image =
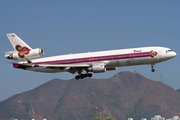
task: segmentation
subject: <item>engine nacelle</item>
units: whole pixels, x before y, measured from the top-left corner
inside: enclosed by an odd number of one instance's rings
[[[99,73],[106,72],[106,68],[105,65],[100,65],[102,64],[98,65],[93,65],[93,66],[89,68],[89,72],[90,71],[94,73]]]
[[[43,49],[38,48],[36,49],[27,49],[20,51],[17,52],[17,51],[8,52],[8,56],[6,53],[6,58],[9,59],[19,60],[23,60],[25,58],[32,59],[36,59],[40,57],[44,54]]]

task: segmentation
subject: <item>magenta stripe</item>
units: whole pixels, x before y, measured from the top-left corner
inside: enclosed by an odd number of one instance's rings
[[[151,57],[151,52],[144,52],[142,53],[136,53],[126,54],[112,55],[106,56],[92,57],[82,58],[72,59],[60,60],[54,61],[40,62],[34,63],[37,64],[73,64],[77,63],[92,62],[102,61],[113,60],[127,59],[134,58],[149,57]]]

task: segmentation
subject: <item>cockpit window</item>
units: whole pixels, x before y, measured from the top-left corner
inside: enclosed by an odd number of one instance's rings
[[[166,50],[166,53],[173,51],[171,50]]]

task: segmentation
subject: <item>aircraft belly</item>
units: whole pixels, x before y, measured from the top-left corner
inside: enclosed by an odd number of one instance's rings
[[[131,60],[133,61],[132,64],[139,65],[146,64],[150,64],[158,62],[157,61],[157,59],[155,58],[148,57],[146,58],[138,58]]]
[[[129,66],[134,65],[140,65],[149,64],[153,64],[158,62],[157,59],[158,58],[154,58],[149,57],[145,58],[137,58],[125,59],[119,60],[107,61],[106,63],[106,67],[112,68],[113,67]]]
[[[106,63],[106,67],[116,67],[127,66],[134,65],[134,63],[132,59],[124,59],[120,60],[109,61]]]
[[[105,64],[106,62],[106,67],[108,68],[112,68],[120,66],[120,64],[119,60],[114,60],[110,61],[106,61]]]

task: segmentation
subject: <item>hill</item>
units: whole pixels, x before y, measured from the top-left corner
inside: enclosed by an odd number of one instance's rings
[[[180,92],[180,89],[178,89],[177,92]]]
[[[25,119],[35,118],[37,120],[41,120],[45,118],[49,120],[62,120],[66,119],[71,120],[91,120],[97,115],[96,107],[99,106],[98,113],[99,116],[112,116],[119,120],[124,120],[129,117],[133,117],[135,119],[139,119],[145,117],[149,119],[156,114],[160,114],[165,117],[171,118],[172,116],[179,115],[180,117],[180,94],[170,87],[160,82],[150,80],[139,74],[135,72],[129,71],[121,72],[112,77],[108,79],[94,79],[88,78],[84,80],[74,80],[76,79],[66,80],[54,79],[34,89],[11,97],[4,101],[0,102],[0,120],[8,120],[12,118]]]

